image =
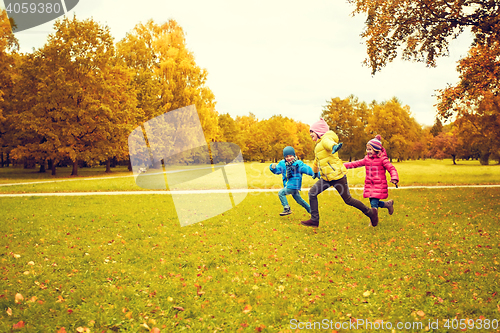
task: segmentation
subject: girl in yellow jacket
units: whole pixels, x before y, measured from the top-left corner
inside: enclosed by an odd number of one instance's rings
[[[346,176],[347,170],[337,153],[338,147],[338,137],[334,132],[330,130],[326,122],[322,119],[310,126],[310,135],[312,139],[316,144],[314,149],[315,157],[312,168],[315,173],[320,173],[320,178],[312,187],[309,192],[309,200],[311,211],[311,219],[301,222],[302,225],[313,227],[319,227],[318,195],[332,186],[337,190],[345,203],[358,209],[370,218],[370,224],[375,227],[378,223],[377,215],[373,208],[368,207],[358,200],[353,198],[350,194]]]

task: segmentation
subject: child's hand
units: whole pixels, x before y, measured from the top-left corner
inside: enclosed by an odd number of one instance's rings
[[[398,187],[398,183],[399,181],[395,179],[390,181],[396,186],[396,189]]]
[[[320,177],[319,172],[318,173],[314,173],[314,176],[313,174],[312,179],[315,179]]]
[[[278,164],[274,163],[272,165],[271,163],[271,168],[274,169],[275,169],[277,165]]]

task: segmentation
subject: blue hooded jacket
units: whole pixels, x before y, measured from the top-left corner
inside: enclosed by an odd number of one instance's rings
[[[283,184],[285,188],[296,190],[300,190],[302,183],[302,174],[306,174],[312,177],[314,174],[312,168],[307,165],[301,161],[297,160],[291,165],[292,171],[290,179],[287,179],[286,174],[286,163],[284,159],[277,164],[276,169],[272,169],[272,163],[269,168],[271,172],[275,174],[282,174]]]

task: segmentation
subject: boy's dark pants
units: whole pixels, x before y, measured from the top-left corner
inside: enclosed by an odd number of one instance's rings
[[[313,185],[309,191],[309,202],[311,209],[311,220],[315,222],[319,222],[319,218],[318,201],[317,197],[318,195],[332,186],[336,189],[346,204],[355,207],[366,215],[371,209],[365,205],[360,201],[353,198],[350,194],[346,175],[342,178],[337,180],[327,181],[321,178],[320,180]]]

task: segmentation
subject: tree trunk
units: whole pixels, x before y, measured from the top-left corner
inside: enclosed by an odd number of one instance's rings
[[[128,171],[133,171],[133,170],[130,158],[129,156],[128,165]]]
[[[456,164],[456,155],[452,155],[453,163],[455,166]]]
[[[76,160],[74,161],[73,162],[73,167],[72,171],[71,176],[78,176],[78,161]]]
[[[44,173],[46,172],[45,165],[45,160],[43,160],[40,164],[40,168],[39,173]]]
[[[6,153],[6,162],[5,160],[6,167],[9,167],[10,161],[10,154],[8,153]]]
[[[24,169],[32,169],[36,167],[34,160],[31,158],[25,158],[24,163]]]
[[[110,169],[111,163],[111,161],[109,157],[106,162],[106,168],[105,172],[107,173],[111,173],[111,167]]]
[[[483,165],[488,165],[489,163],[489,157],[491,153],[485,153],[480,156],[480,164]]]
[[[52,160],[48,161],[50,162],[51,175],[54,176],[56,175],[56,168],[57,162]]]
[[[0,168],[3,168],[4,165],[4,161],[3,152],[0,152]]]

